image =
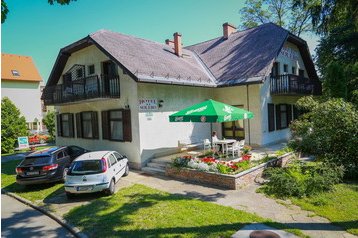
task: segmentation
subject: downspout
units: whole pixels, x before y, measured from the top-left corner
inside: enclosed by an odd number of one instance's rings
[[[249,86],[247,83],[246,87],[247,101],[247,110],[250,111],[249,100]],[[248,120],[248,133],[249,145],[251,144],[251,140],[250,125],[250,121],[248,118],[247,122]]]

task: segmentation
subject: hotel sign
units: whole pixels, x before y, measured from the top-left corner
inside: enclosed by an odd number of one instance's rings
[[[139,99],[139,111],[157,111],[158,109],[158,100],[156,99]]]
[[[299,53],[295,50],[291,48],[287,47],[283,47],[280,53],[283,56],[293,60],[298,60],[299,58]]]

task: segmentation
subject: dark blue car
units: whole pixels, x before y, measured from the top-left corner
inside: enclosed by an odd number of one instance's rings
[[[50,183],[59,181],[63,181],[66,175],[67,170],[73,160],[84,153],[89,151],[77,146],[66,146],[64,147],[54,147],[32,153],[26,156],[16,168],[16,174],[17,172],[16,181],[19,184],[26,185],[35,184]]]

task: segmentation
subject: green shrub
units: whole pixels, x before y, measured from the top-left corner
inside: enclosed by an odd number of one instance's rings
[[[310,196],[325,191],[331,190],[334,184],[339,183],[343,176],[343,168],[337,166],[324,163],[304,163],[294,162],[287,167],[281,168],[267,168],[264,172],[264,174],[269,180],[264,189],[264,191],[268,194],[283,198],[288,197],[297,197]]]
[[[172,160],[172,164],[173,166],[178,168],[183,167],[187,167],[188,163],[192,157],[190,156],[184,156],[182,157],[177,157]]]
[[[249,169],[251,166],[250,161],[248,160],[243,160],[245,161],[241,161],[237,163],[234,164],[241,170],[241,171]]]
[[[358,177],[358,158],[357,154],[358,142],[358,111],[352,104],[340,99],[331,99],[322,103],[317,102],[310,97],[305,97],[298,100],[297,105],[302,110],[309,111],[295,121],[290,126],[294,141],[289,144],[295,149],[304,153],[315,155],[319,159],[327,163],[333,163],[338,166],[344,166],[346,172],[345,177]]]
[[[226,165],[218,163],[217,166],[218,172],[222,174],[228,174],[234,171],[233,170],[233,169],[229,167]]]

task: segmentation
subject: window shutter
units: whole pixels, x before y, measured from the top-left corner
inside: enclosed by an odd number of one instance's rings
[[[276,130],[280,130],[281,128],[281,117],[280,104],[276,104]]]
[[[131,118],[130,110],[126,109],[124,110],[123,111],[123,140],[131,142],[132,140],[131,120]]]
[[[292,105],[288,104],[286,104],[287,110],[287,127],[288,127],[292,120]]]
[[[74,137],[74,115],[75,114],[71,113],[69,115],[69,137]]]
[[[275,129],[274,111],[275,110],[274,105],[275,104],[268,103],[268,128],[269,132],[274,131]]]
[[[298,119],[299,115],[299,111],[297,107],[294,105],[293,106],[293,118],[294,120]]]
[[[93,139],[99,139],[99,135],[98,120],[98,116],[97,111],[93,111],[92,114],[92,125]]]
[[[60,136],[58,137],[62,136],[62,129],[61,131],[62,127],[61,123],[62,125],[61,120],[61,114],[57,114],[56,118],[57,116],[57,136]]]
[[[109,139],[109,133],[110,129],[109,124],[109,112],[107,111],[103,111],[101,112],[102,116],[101,114],[102,124],[102,138],[105,139]]]
[[[81,138],[83,137],[82,130],[82,122],[81,113],[76,113],[76,128],[77,138]]]

